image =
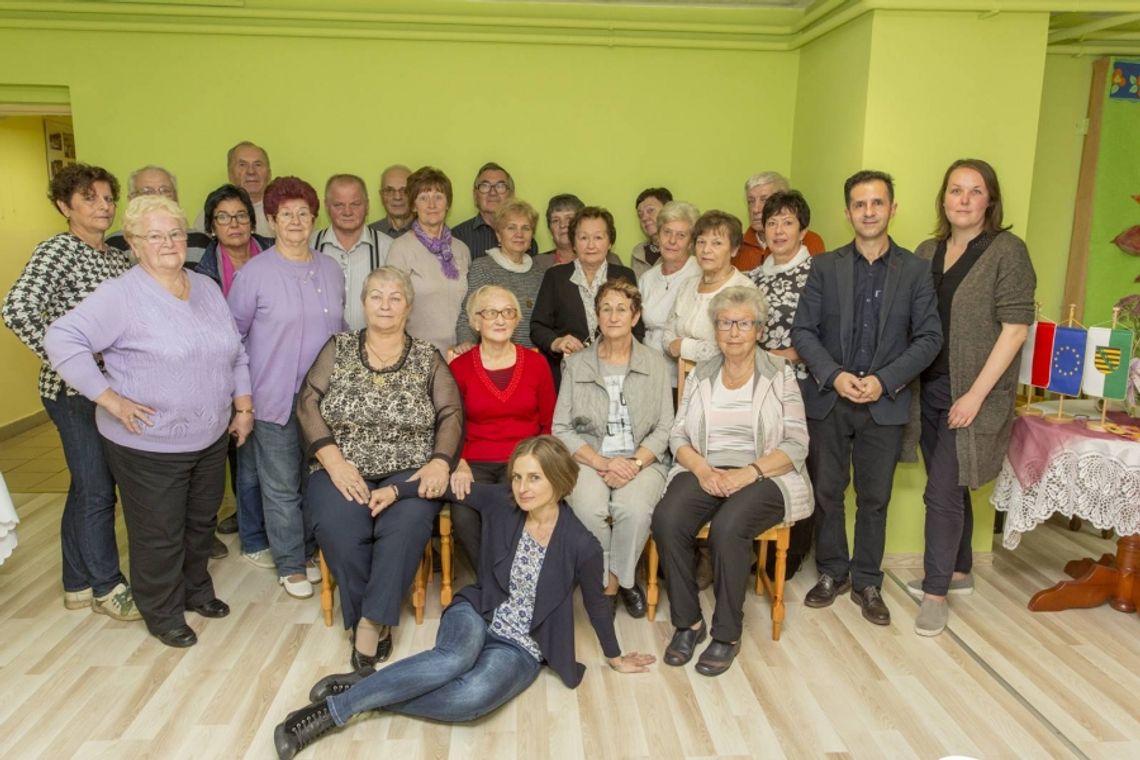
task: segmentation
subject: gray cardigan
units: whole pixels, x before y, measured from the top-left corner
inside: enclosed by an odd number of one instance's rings
[[[561,385],[553,417],[552,433],[564,442],[573,454],[585,444],[598,451],[605,435],[609,408],[609,395],[605,387],[598,352],[599,342],[567,358],[564,362]],[[663,476],[669,463],[669,438],[673,417],[671,377],[663,356],[634,339],[629,370],[623,385],[623,392],[628,404],[632,427],[633,440],[653,453],[658,461],[652,466],[661,467]]]
[[[1004,232],[998,234],[970,270],[955,292],[951,314],[950,333],[945,337],[950,347],[949,361],[952,399],[956,401],[968,390],[981,371],[1005,323],[1029,325],[1034,321],[1036,276],[1025,243],[1012,233]],[[1014,403],[1017,391],[1019,363],[1015,357],[982,404],[974,421],[969,427],[957,431],[956,442],[960,485],[977,488],[998,476],[1007,449],[1014,419]],[[919,244],[915,254],[930,261],[939,243],[935,238]]]

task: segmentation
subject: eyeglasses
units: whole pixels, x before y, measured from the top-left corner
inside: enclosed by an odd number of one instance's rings
[[[493,183],[486,181],[482,181],[474,186],[481,194],[489,194],[493,191],[498,194],[505,194],[510,190],[510,186],[507,182],[501,181]]]
[[[225,212],[217,212],[213,217],[214,222],[219,225],[226,226],[232,222],[242,226],[250,223],[251,219],[247,212],[243,211],[233,214]]]
[[[186,230],[176,229],[166,233],[155,231],[146,233],[143,237],[149,245],[158,246],[168,241],[174,245],[185,243],[189,237]]]
[[[742,332],[748,332],[755,328],[756,324],[756,320],[752,319],[742,319],[734,320],[717,318],[715,321],[716,329],[723,332],[728,332],[735,326]]]
[[[135,189],[130,195],[131,198],[142,196],[160,195],[172,199],[174,198],[174,189],[170,186],[163,185],[158,187],[154,187],[148,186]]]
[[[512,307],[508,307],[503,309],[497,309],[487,308],[476,313],[485,320],[491,321],[497,319],[501,314],[507,320],[515,319],[518,315],[518,310]]]
[[[388,196],[407,195],[407,187],[394,187],[386,186],[381,189],[381,194]]]
[[[303,209],[297,212],[279,211],[276,218],[287,222],[296,220],[297,221],[304,222],[313,219],[313,214],[308,210]]]

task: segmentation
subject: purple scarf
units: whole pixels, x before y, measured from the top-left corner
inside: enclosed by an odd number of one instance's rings
[[[412,225],[412,230],[419,242],[433,254],[439,261],[444,275],[450,280],[456,280],[459,276],[459,271],[454,262],[454,257],[451,250],[452,234],[450,229],[444,224],[440,239],[432,239],[415,220]]]

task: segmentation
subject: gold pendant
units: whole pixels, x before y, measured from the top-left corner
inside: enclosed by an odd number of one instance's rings
[[[372,381],[375,387],[379,388],[383,386],[386,382],[386,376],[378,373],[373,375]]]

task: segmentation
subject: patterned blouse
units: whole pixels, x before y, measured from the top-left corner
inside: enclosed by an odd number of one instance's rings
[[[492,633],[515,643],[541,662],[542,656],[538,644],[530,634],[535,602],[537,585],[547,549],[537,542],[524,527],[511,567],[508,598],[495,609],[489,629]]]
[[[789,261],[782,265],[776,264],[773,256],[768,256],[761,265],[748,274],[766,298],[769,307],[765,333],[760,345],[767,350],[792,348],[791,331],[799,298],[806,284],[811,267],[811,258],[806,247],[801,246],[800,251]],[[809,376],[803,362],[795,365],[797,379],[804,380]]]
[[[336,334],[326,343],[309,371],[299,393],[297,415],[309,459],[323,446],[334,443],[365,479],[379,479],[394,472],[419,467],[434,458],[441,458],[452,468],[462,450],[464,417],[460,392],[441,355],[431,343],[405,336],[405,351],[393,366],[378,371],[369,366],[364,342],[366,330]],[[311,469],[320,469],[320,465],[314,461]]]
[[[101,253],[70,232],[55,235],[37,246],[25,268],[8,293],[3,306],[3,321],[22,342],[43,360],[38,379],[38,387],[41,398],[56,399],[64,389],[68,395],[77,395],[50,366],[43,348],[43,339],[48,326],[80,303],[104,281],[118,276],[130,269],[131,263],[124,252],[109,246]]]

